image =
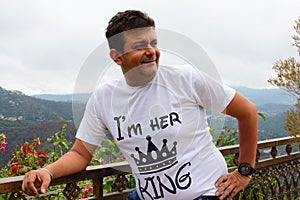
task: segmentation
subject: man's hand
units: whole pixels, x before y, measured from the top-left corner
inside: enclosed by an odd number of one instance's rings
[[[51,181],[51,177],[53,178],[57,178],[77,173],[83,170],[85,170],[88,165],[97,146],[86,143],[78,139],[76,139],[74,144],[70,151],[65,154],[58,160],[51,164],[47,165],[47,169],[39,170],[33,170],[26,173],[23,180],[22,189],[26,194],[31,195],[38,196],[37,187],[41,187],[41,193],[45,193]]]
[[[217,188],[218,187],[219,187],[216,193],[216,196],[219,196],[220,199],[227,199],[225,198],[231,199],[241,190],[245,188],[249,183],[250,182],[250,178],[246,176],[241,175],[237,170],[234,171],[226,175],[220,177],[215,184]]]
[[[37,186],[41,188],[41,192],[42,194],[46,193],[46,189],[47,189],[51,181],[51,177],[49,173],[45,171],[39,170],[31,170],[25,174],[22,185],[22,190],[27,194],[33,196],[38,196],[39,194],[37,190]]]

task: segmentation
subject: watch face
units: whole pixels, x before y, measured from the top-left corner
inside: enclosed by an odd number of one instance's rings
[[[240,169],[241,173],[245,175],[249,175],[251,172],[251,167],[247,165],[241,165]]]
[[[245,163],[241,163],[240,165],[239,163],[238,170],[240,173],[241,174],[245,176],[247,176],[253,174],[255,171],[256,170],[252,168],[249,164]]]

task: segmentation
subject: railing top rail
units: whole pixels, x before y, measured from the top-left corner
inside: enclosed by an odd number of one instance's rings
[[[277,138],[260,141],[258,141],[258,149],[259,149],[276,146],[284,145],[298,142],[300,141],[300,137],[286,136],[288,137]],[[228,145],[230,146],[219,147],[219,149],[223,155],[228,155],[236,153],[240,152],[239,151],[239,145]]]

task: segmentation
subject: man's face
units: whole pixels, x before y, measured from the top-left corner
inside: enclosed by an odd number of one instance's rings
[[[155,30],[151,27],[144,28],[135,30],[127,31],[123,33],[124,41],[124,53],[119,57],[121,62],[120,65],[124,74],[132,77],[145,79],[152,79],[157,71],[159,61],[160,53],[159,49],[157,47],[157,40]]]

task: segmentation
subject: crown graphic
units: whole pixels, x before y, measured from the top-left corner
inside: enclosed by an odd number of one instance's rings
[[[136,158],[132,153],[131,157],[134,159],[140,173],[141,174],[148,174],[155,173],[161,171],[163,171],[169,168],[170,168],[178,162],[176,158],[177,152],[176,148],[177,142],[173,142],[173,146],[171,150],[168,149],[167,144],[167,139],[163,139],[163,144],[161,150],[160,150],[155,146],[151,140],[151,136],[147,136],[146,138],[148,141],[148,147],[147,152],[145,155],[142,151],[141,153],[139,146],[134,149],[138,152],[138,158]]]

